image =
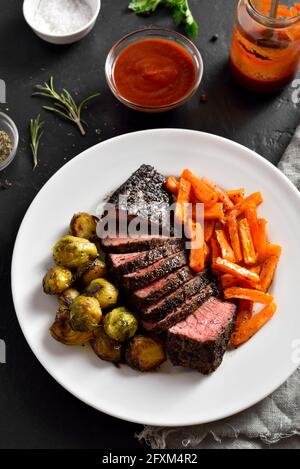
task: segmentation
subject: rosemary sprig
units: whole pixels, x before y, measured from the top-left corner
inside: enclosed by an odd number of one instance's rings
[[[38,163],[38,153],[40,140],[42,136],[44,131],[42,129],[44,123],[40,121],[40,114],[34,119],[30,119],[30,125],[31,143],[30,145],[33,157],[34,165],[33,169],[35,169]]]
[[[78,106],[75,101],[69,92],[65,88],[60,93],[55,90],[53,77],[50,77],[49,83],[46,82],[42,85],[37,85],[34,87],[38,90],[32,96],[40,96],[48,99],[54,102],[53,107],[49,106],[43,106],[43,108],[51,112],[53,112],[65,119],[72,122],[77,125],[82,135],[85,135],[85,131],[83,125],[87,125],[81,116],[83,108],[89,101],[99,96],[100,94],[99,92],[85,98]]]

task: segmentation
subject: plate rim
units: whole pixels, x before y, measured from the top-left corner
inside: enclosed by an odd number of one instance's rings
[[[156,418],[146,420],[135,417],[129,417],[119,412],[114,412],[101,407],[101,403],[97,405],[80,396],[67,385],[63,383],[61,379],[55,376],[55,373],[48,368],[48,364],[43,362],[40,358],[35,346],[29,338],[24,329],[22,321],[16,307],[16,286],[14,282],[17,260],[17,250],[21,237],[23,225],[27,219],[32,208],[35,204],[41,191],[46,190],[52,181],[76,161],[85,157],[88,153],[93,151],[97,148],[109,145],[112,140],[121,140],[125,139],[130,135],[157,133],[171,133],[200,134],[207,138],[222,141],[248,152],[250,157],[255,159],[279,176],[284,183],[288,185],[298,200],[300,206],[300,192],[281,170],[276,166],[253,150],[237,142],[215,134],[191,129],[177,128],[157,128],[124,133],[93,145],[74,157],[58,169],[45,183],[39,190],[27,209],[21,222],[15,240],[11,264],[11,289],[15,313],[20,327],[25,339],[33,354],[41,365],[53,379],[67,391],[82,402],[98,411],[121,420],[143,425],[160,426],[166,426],[172,428],[182,426],[191,426],[214,422],[233,416],[250,408],[263,400],[279,388],[298,368],[298,364],[294,364],[292,371],[289,370],[288,374],[277,382],[276,386],[272,385],[269,390],[263,393],[262,397],[254,399],[250,402],[235,412],[229,409],[216,418],[215,417],[202,419],[197,417],[187,422],[157,423]]]

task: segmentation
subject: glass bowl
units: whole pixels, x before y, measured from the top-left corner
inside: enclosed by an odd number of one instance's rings
[[[135,31],[121,38],[111,49],[107,57],[105,67],[106,80],[110,89],[116,98],[125,105],[135,110],[152,113],[157,112],[164,112],[179,107],[192,97],[199,87],[203,73],[203,63],[201,55],[196,46],[185,36],[172,30],[161,28],[147,28]],[[144,39],[162,39],[171,41],[182,47],[190,56],[194,62],[196,75],[194,84],[191,90],[184,96],[178,100],[166,105],[158,106],[143,106],[127,99],[121,94],[115,84],[114,77],[114,69],[116,61],[121,51],[128,46]]]
[[[18,148],[19,136],[17,128],[15,124],[11,118],[4,113],[0,112],[0,130],[4,131],[10,136],[12,143],[12,150],[10,154],[5,160],[1,161],[0,162],[0,171],[1,171],[7,167],[13,160],[16,154],[17,148]]]

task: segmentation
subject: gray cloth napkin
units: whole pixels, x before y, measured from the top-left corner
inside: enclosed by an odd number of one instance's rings
[[[173,428],[146,426],[138,438],[145,441],[154,449],[194,449],[259,449],[268,447],[273,448],[300,448],[300,367],[291,378],[271,395],[253,407],[232,417],[216,422],[204,425],[187,427]],[[300,126],[277,167],[294,183],[300,191]]]

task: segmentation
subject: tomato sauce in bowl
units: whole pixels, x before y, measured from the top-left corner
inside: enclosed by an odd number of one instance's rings
[[[115,96],[123,103],[135,109],[147,112],[158,112],[168,110],[178,106],[191,97],[197,89],[201,80],[203,67],[201,57],[195,45],[181,34],[166,30],[160,30],[156,29],[138,31],[127,36],[114,46],[107,59],[106,72],[108,83]]]

